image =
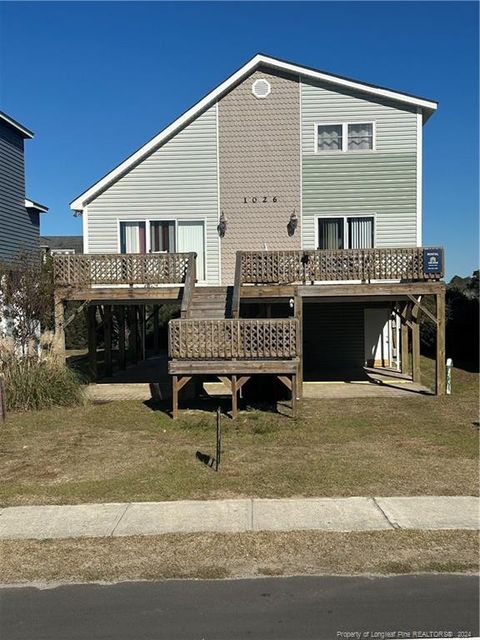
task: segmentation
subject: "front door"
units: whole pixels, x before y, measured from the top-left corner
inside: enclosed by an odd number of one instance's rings
[[[367,366],[380,367],[390,367],[392,364],[391,350],[390,321],[390,310],[387,308],[367,308],[365,311],[365,361]]]

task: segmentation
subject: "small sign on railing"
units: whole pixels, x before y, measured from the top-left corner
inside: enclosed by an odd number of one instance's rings
[[[441,249],[424,249],[423,254],[423,269],[425,274],[438,274],[443,272],[443,257]]]

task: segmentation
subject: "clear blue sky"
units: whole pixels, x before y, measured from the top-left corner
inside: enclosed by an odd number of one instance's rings
[[[439,110],[424,127],[424,244],[442,244],[446,246],[448,275],[469,275],[478,265],[478,4],[474,2],[277,2],[257,3],[4,2],[0,4],[0,108],[36,132],[35,140],[27,142],[27,187],[29,196],[50,206],[50,212],[42,217],[44,235],[81,233],[80,221],[74,219],[67,203],[179,115],[258,51],[368,82],[438,100]]]

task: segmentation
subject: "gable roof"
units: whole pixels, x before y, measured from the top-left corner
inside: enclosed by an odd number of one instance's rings
[[[7,114],[1,111],[0,112],[0,121],[2,121],[17,131],[21,134],[23,138],[33,138],[34,136],[33,132],[28,129],[19,123]]]
[[[409,94],[398,92],[387,88],[362,82],[341,76],[286,61],[259,53],[179,117],[88,189],[71,202],[70,207],[76,211],[80,211],[99,194],[156,149],[170,137],[184,127],[198,115],[259,67],[286,72],[313,80],[319,80],[343,87],[392,100],[415,107],[422,112],[424,123],[436,109],[438,102]]]
[[[28,198],[25,198],[25,206],[27,209],[31,209],[39,212],[40,213],[44,213],[48,212],[49,208],[45,205],[39,203]]]

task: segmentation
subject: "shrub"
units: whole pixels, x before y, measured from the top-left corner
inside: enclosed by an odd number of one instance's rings
[[[0,333],[5,337],[13,338],[18,353],[25,354],[31,348],[32,343],[37,344],[42,330],[53,329],[53,285],[51,265],[51,259],[42,261],[36,251],[19,254],[8,263],[0,263]]]
[[[69,406],[81,404],[84,396],[82,382],[78,374],[69,369],[62,363],[50,356],[42,358],[36,354],[20,357],[10,350],[0,346],[0,372],[5,376],[6,400],[7,411],[35,410],[59,406]]]

